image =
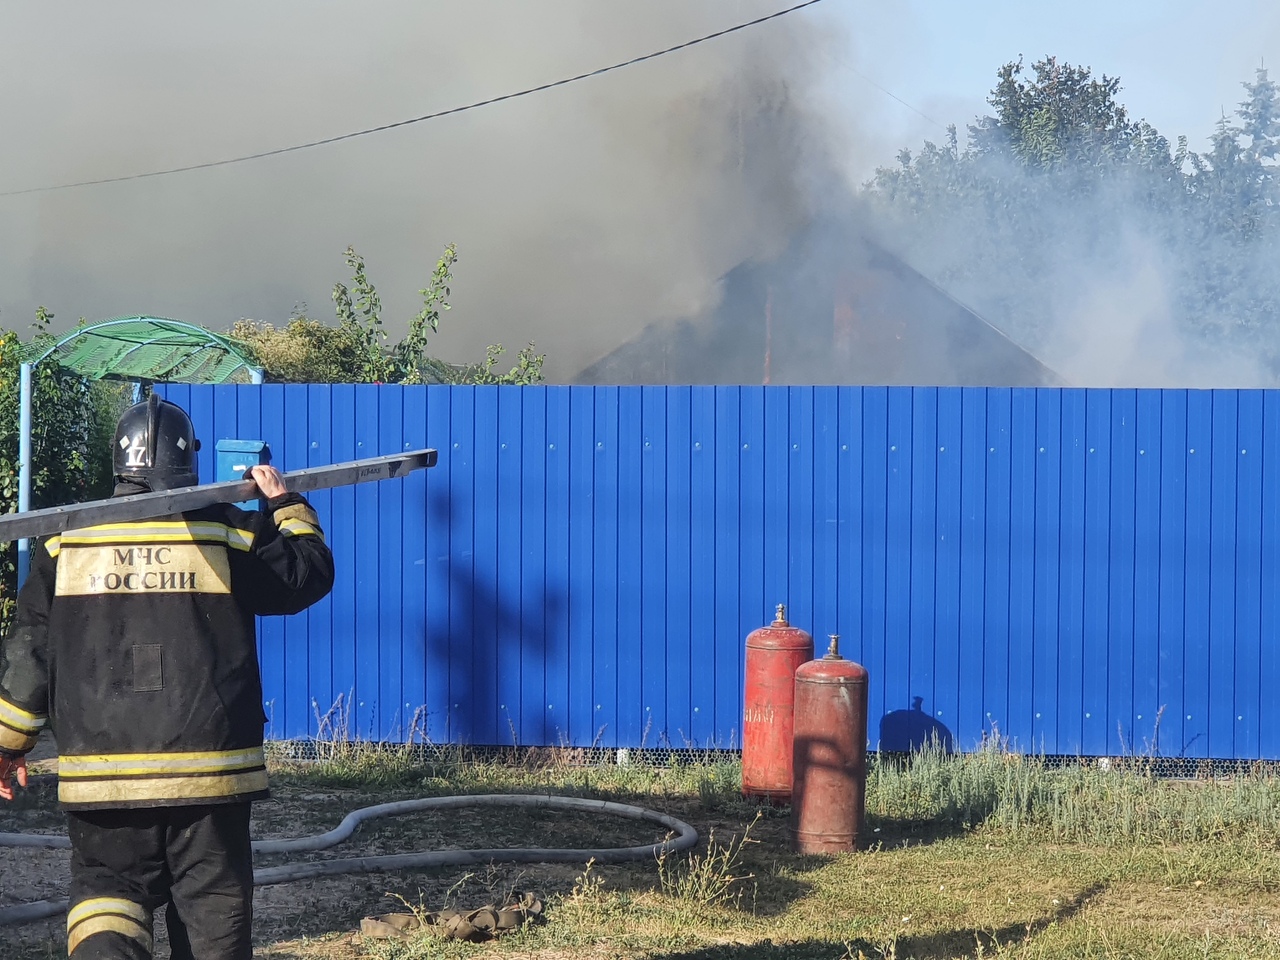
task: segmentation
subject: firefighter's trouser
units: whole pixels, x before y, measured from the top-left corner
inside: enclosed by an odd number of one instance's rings
[[[68,951],[73,960],[149,960],[153,957],[152,922],[153,912],[167,903],[166,920],[172,960],[251,960],[252,874],[248,802],[209,806],[183,806],[68,813],[71,846],[71,894],[68,915]]]

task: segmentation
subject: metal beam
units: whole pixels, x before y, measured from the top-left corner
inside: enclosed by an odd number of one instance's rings
[[[0,516],[0,543],[108,523],[121,523],[172,515],[219,503],[234,503],[262,496],[253,480],[234,480],[133,495]],[[394,455],[310,468],[283,474],[284,484],[289,491],[303,493],[308,491],[402,477],[411,471],[433,467],[438,459],[436,449],[423,449]]]

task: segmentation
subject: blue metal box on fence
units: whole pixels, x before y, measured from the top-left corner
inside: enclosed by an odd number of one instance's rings
[[[216,445],[216,474],[214,480],[220,482],[240,479],[244,472],[253,466],[268,464],[271,458],[270,449],[267,443],[261,440],[219,439]],[[253,510],[260,508],[258,501],[246,501],[237,505],[244,509]]]

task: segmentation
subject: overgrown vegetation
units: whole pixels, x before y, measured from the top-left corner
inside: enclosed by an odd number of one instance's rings
[[[31,504],[33,509],[109,495],[111,486],[109,449],[116,421],[127,398],[120,384],[93,383],[53,364],[40,364],[33,371],[33,406]],[[24,343],[14,331],[0,329],[0,513],[16,512],[18,504],[19,461],[19,371],[24,354],[52,341],[47,328],[55,316],[43,307],[37,308],[32,337]],[[6,629],[15,604],[17,544],[0,544],[0,632]]]
[[[1104,769],[1089,761],[1058,768],[1048,767],[1042,758],[986,750],[954,757],[927,750],[906,763],[880,762],[870,767],[867,810],[871,817],[927,825],[932,829],[993,832],[1018,841],[1100,845],[1209,843],[1234,839],[1270,844],[1280,833],[1280,780],[1271,772],[1217,781],[1165,779],[1154,775],[1139,760],[1124,770]]]
[[[695,851],[685,854],[660,853],[657,858],[658,887],[664,895],[676,900],[709,907],[722,906],[740,907],[746,886],[756,878],[743,867],[746,844],[759,842],[750,838],[750,832],[763,815],[758,812],[755,820],[745,826],[740,834],[734,834],[726,841],[718,838],[714,828],[708,833],[705,851]]]
[[[405,337],[391,344],[383,321],[381,296],[369,278],[363,257],[349,246],[344,257],[353,277],[349,284],[336,283],[332,293],[338,324],[329,325],[299,313],[281,327],[246,319],[234,324],[229,336],[243,343],[270,379],[277,382],[418,384],[423,383],[462,383],[528,385],[542,381],[541,370],[545,355],[535,354],[532,342],[518,353],[515,366],[502,373],[496,367],[505,350],[500,344],[488,347],[484,361],[468,364],[448,363],[428,353],[429,336],[438,331],[442,313],[449,310],[453,267],[457,260],[456,248],[450,243],[438,261],[426,286],[419,291],[423,308],[408,321]]]

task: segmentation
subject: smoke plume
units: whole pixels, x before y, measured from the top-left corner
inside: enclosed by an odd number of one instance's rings
[[[476,359],[495,340],[514,350],[535,339],[551,379],[566,379],[649,324],[702,313],[717,301],[719,277],[739,263],[775,254],[814,206],[809,167],[824,164],[825,135],[811,108],[816,51],[834,39],[817,8],[638,66],[511,102],[335,145],[203,171],[0,199],[0,325],[24,329],[38,303],[56,311],[58,325],[137,313],[176,317],[223,331],[241,316],[282,323],[295,308],[330,318],[332,283],[347,279],[341,254],[349,243],[365,256],[393,335],[417,309],[417,292],[447,241],[459,248],[453,302],[434,347],[446,360]],[[122,0],[109,6],[87,2],[11,7],[0,43],[0,96],[8,134],[0,151],[0,191],[121,175],[246,154],[404,119],[553,80],[664,47],[777,9],[776,3],[673,0],[629,4],[558,0],[535,4],[480,0],[448,5],[400,1],[364,6],[323,0],[260,4],[241,0],[197,7]]]
[[[1026,162],[1017,149],[1050,149],[1029,138],[1025,145],[993,120],[978,121],[965,142],[925,147],[899,168],[881,170],[864,196],[872,203],[875,234],[911,264],[983,315],[1073,385],[1099,387],[1272,387],[1280,378],[1280,277],[1274,267],[1280,251],[1280,217],[1275,172],[1280,122],[1271,120],[1280,98],[1260,70],[1234,126],[1223,119],[1206,155],[1172,145],[1146,124],[1116,136],[1113,150],[1085,139],[1067,141],[1064,159]]]

